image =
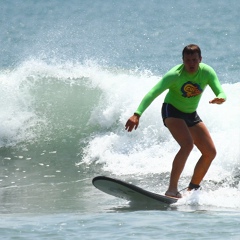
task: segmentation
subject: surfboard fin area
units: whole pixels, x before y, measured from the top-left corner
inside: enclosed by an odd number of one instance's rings
[[[143,189],[139,187],[121,180],[104,176],[97,176],[92,179],[92,184],[98,189],[106,193],[115,197],[124,199],[131,202],[146,203],[156,203],[164,205],[169,205],[177,202],[178,198],[170,197],[154,193]]]

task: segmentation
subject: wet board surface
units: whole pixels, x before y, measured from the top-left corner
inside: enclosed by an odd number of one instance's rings
[[[96,188],[110,195],[120,198],[124,199],[131,202],[138,202],[143,203],[154,204],[169,205],[177,202],[178,199],[173,197],[169,197],[151,192],[129,183],[125,182],[121,180],[104,176],[98,176],[94,178],[93,177],[92,183]]]

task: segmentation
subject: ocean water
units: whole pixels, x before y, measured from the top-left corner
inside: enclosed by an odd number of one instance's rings
[[[0,45],[0,183],[0,235],[2,239],[193,239],[240,239],[240,129],[239,125],[240,111],[240,86],[239,79],[240,51],[239,18],[240,6],[237,0],[188,1],[126,0],[79,0],[41,0],[0,1],[0,22],[1,26]],[[160,110],[164,94],[155,100],[142,116],[139,128],[130,134],[124,130],[125,123],[134,111],[145,94],[172,66],[181,63],[181,51],[188,43],[196,43],[202,48],[203,62],[213,66],[217,73],[228,98],[225,104],[219,106],[207,104],[215,95],[207,88],[199,105],[198,112],[210,131],[218,151],[217,156],[202,183],[202,190],[185,195],[177,204],[164,208],[137,206],[103,193],[92,186],[92,178],[98,175],[112,176],[132,183],[151,191],[163,194],[167,189],[172,160],[178,147],[162,123]],[[200,155],[195,148],[189,158],[180,180],[179,187],[184,188],[188,185],[195,164]]]

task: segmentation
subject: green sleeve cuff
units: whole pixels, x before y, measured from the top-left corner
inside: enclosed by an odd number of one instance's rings
[[[135,110],[134,115],[138,115],[140,117],[141,116],[141,112],[137,111],[136,112]]]

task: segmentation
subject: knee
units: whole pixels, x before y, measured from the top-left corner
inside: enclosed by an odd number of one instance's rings
[[[192,141],[188,140],[190,141],[185,141],[185,142],[181,144],[181,149],[186,152],[189,153],[191,152],[194,146],[194,145],[193,141]]]
[[[214,148],[211,150],[211,154],[212,160],[216,157],[217,153],[216,148]]]
[[[216,156],[217,154],[216,148],[214,147],[211,148],[207,150],[209,151],[207,151],[203,154],[209,159],[212,161]]]

